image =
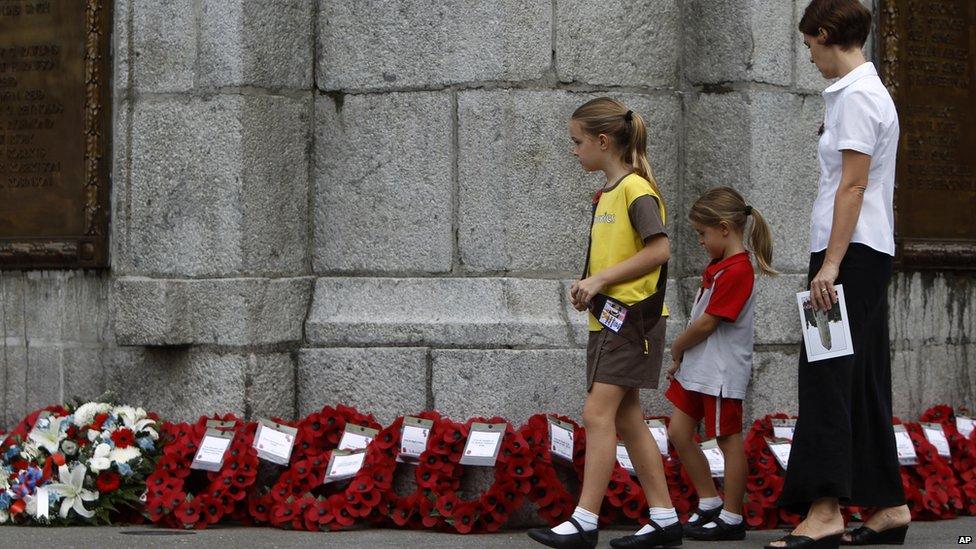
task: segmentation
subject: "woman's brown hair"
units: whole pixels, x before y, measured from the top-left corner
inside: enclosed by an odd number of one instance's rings
[[[853,47],[863,47],[867,39],[871,26],[871,12],[858,0],[814,0],[807,6],[798,26],[800,31],[807,35],[818,36],[822,28],[828,36],[824,45],[836,45],[846,49]]]
[[[779,274],[772,266],[772,239],[770,229],[761,214],[751,206],[747,205],[741,194],[729,187],[718,187],[707,190],[692,206],[689,215],[690,220],[703,226],[718,227],[724,222],[731,228],[744,232],[749,218],[753,218],[753,224],[748,236],[748,246],[753,250],[761,273],[772,276]]]
[[[593,136],[604,134],[610,138],[620,154],[621,161],[632,166],[635,172],[650,182],[655,192],[663,200],[647,156],[647,129],[644,119],[637,113],[630,110],[620,102],[607,97],[600,97],[587,102],[575,110],[571,118],[577,120],[584,132]]]

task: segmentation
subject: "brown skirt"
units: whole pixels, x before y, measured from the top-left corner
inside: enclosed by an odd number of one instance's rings
[[[659,383],[665,340],[666,323],[667,317],[663,317],[645,334],[648,342],[647,354],[642,342],[634,342],[608,329],[589,332],[587,351],[587,392],[595,381],[624,387],[645,388],[657,388]]]

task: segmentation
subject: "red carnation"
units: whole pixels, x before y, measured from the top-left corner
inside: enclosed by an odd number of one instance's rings
[[[121,483],[120,477],[116,472],[110,471],[101,472],[96,478],[95,483],[99,492],[104,493],[110,493],[118,489]]]
[[[112,440],[118,448],[125,448],[131,446],[134,442],[134,436],[131,430],[127,428],[121,428],[111,433],[111,438]]]

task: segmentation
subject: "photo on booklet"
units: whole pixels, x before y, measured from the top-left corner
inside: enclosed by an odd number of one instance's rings
[[[836,285],[835,289],[837,293],[838,301],[827,311],[815,311],[812,306],[809,291],[800,292],[795,295],[799,312],[807,358],[810,362],[854,354],[844,292],[842,285]]]

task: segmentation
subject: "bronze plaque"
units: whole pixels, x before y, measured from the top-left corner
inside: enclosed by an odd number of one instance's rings
[[[107,266],[111,152],[110,145],[111,112],[110,93],[110,37],[112,0],[0,0],[0,268],[79,268]]]
[[[976,0],[888,0],[882,3],[879,31],[881,74],[897,104],[901,126],[901,134],[895,191],[897,258],[903,266],[913,268],[953,268],[976,269]]]

